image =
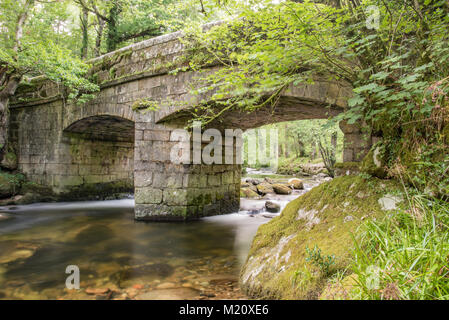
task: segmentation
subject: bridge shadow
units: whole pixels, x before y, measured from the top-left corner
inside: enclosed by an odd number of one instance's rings
[[[95,115],[83,118],[74,122],[63,130],[62,142],[66,146],[65,151],[61,156],[70,164],[69,168],[73,168],[73,175],[61,176],[62,181],[61,185],[66,187],[65,192],[67,200],[109,199],[122,197],[124,193],[134,193],[134,180],[133,176],[134,166],[134,121],[113,115]]]

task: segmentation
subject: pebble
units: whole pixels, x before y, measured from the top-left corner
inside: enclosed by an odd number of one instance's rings
[[[162,283],[157,286],[156,289],[169,289],[174,288],[177,286],[173,283],[167,282],[166,283]]]
[[[86,290],[85,288],[85,293],[91,295],[102,295],[106,294],[110,291],[109,288],[87,288]]]

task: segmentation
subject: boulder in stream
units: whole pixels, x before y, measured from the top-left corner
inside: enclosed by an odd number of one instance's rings
[[[259,194],[251,189],[249,188],[241,188],[240,191],[240,197],[245,198],[258,198],[259,196]]]
[[[297,178],[293,178],[288,180],[288,184],[292,186],[294,188],[292,189],[300,190],[304,189],[304,185],[302,181],[303,180],[301,180]]]
[[[280,205],[274,202],[270,201],[266,201],[265,206],[266,210],[271,213],[276,213],[280,212]]]
[[[273,184],[272,187],[276,194],[288,195],[291,194],[292,191],[287,185],[283,184]]]
[[[257,188],[257,192],[262,195],[273,193],[274,193],[274,190],[271,184],[267,182],[262,182],[256,186]]]

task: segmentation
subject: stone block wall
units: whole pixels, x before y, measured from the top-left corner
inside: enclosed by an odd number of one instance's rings
[[[133,190],[134,143],[127,141],[104,141],[83,136],[64,131],[64,122],[66,109],[60,100],[58,101],[29,108],[13,108],[11,114],[11,140],[18,157],[19,170],[25,174],[29,180],[38,184],[51,187],[56,196],[64,200],[104,198],[112,193],[129,192]]]
[[[367,126],[364,126],[360,124],[349,124],[345,121],[341,121],[339,125],[344,135],[343,162],[360,162],[365,156],[369,151],[372,145],[372,138],[370,132],[366,131]]]
[[[191,162],[183,164],[174,164],[170,155],[174,147],[180,143],[172,134],[175,129],[151,122],[136,123],[134,174],[135,194],[135,215],[137,220],[190,220],[205,216],[229,213],[239,211],[241,166],[236,164],[195,164]],[[186,143],[184,148],[189,150],[191,161],[193,154],[193,143]]]

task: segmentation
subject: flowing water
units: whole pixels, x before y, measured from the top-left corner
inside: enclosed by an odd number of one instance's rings
[[[213,299],[244,298],[238,287],[238,275],[258,227],[273,216],[263,211],[265,200],[252,200],[242,199],[240,213],[205,218],[195,222],[181,223],[153,223],[137,222],[133,220],[134,199],[123,200],[26,205],[0,209],[0,299]],[[70,290],[66,288],[66,268],[70,265],[78,266],[80,271],[80,290]],[[305,191],[298,191],[292,195],[271,197],[282,206]],[[305,185],[307,190],[318,182],[311,181]]]

